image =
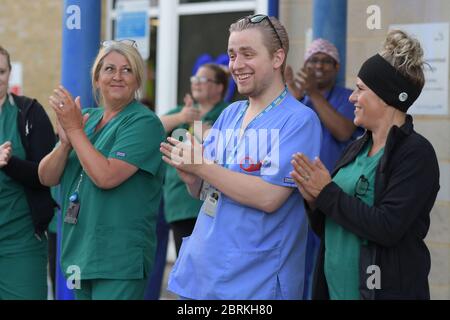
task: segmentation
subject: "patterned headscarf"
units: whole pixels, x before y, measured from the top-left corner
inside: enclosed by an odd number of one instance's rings
[[[318,38],[311,43],[306,51],[305,55],[304,56],[304,60],[305,62],[313,55],[317,53],[323,53],[328,55],[334,59],[337,63],[340,63],[339,54],[337,48],[330,42],[324,39],[320,38]]]

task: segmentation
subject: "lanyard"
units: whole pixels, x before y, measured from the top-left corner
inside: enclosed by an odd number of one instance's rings
[[[224,167],[228,168],[229,165],[235,156],[241,144],[241,143],[245,136],[245,132],[256,120],[260,118],[265,114],[281,103],[287,94],[287,88],[286,85],[284,89],[280,95],[273,100],[264,110],[251,120],[242,133],[239,138],[238,142],[235,146],[230,154],[227,158]],[[236,127],[243,117],[247,110],[249,106],[249,101],[247,101],[245,106],[238,115],[237,119],[233,123],[233,134],[229,137],[225,146],[225,153],[229,144],[235,135],[234,134],[236,131]]]
[[[80,186],[83,180],[83,176],[84,170],[82,169],[76,188],[72,194],[70,195],[69,200],[70,202],[75,203],[79,202],[79,192]],[[95,132],[95,129],[98,124],[101,120],[101,118],[97,121],[96,121],[92,128],[88,130],[85,133],[89,140],[90,140],[91,135],[98,133],[100,131]]]
[[[75,190],[69,198],[70,202],[71,202],[75,203],[79,201],[79,191],[81,183],[83,179],[83,170],[82,170],[77,186]]]
[[[69,198],[70,202],[76,203],[79,202],[79,192],[80,186],[83,180],[83,176],[84,170],[82,169],[75,191],[71,194]],[[86,135],[88,138],[92,135],[99,132],[95,132],[95,129],[98,124],[101,120],[101,117],[93,126],[92,128],[86,131]]]

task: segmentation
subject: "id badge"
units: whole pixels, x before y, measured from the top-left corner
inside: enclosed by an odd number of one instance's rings
[[[77,224],[77,221],[80,207],[80,203],[78,202],[70,202],[69,209],[68,207],[67,212],[64,221],[66,223],[73,224]]]
[[[202,187],[201,188],[200,195],[199,197],[201,201],[205,201],[207,199],[208,195],[212,190],[213,188],[207,181],[203,181]]]
[[[208,194],[205,200],[203,207],[203,211],[208,215],[214,218],[216,214],[218,203],[220,196],[221,195],[219,191],[214,188],[212,188],[212,189]]]

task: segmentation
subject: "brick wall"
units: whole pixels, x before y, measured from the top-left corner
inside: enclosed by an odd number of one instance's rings
[[[46,108],[48,104],[48,99],[54,87],[59,83],[61,63],[61,30],[62,8],[63,1],[57,0],[34,1],[20,0],[2,0],[0,6],[0,44],[8,50],[11,56],[11,60],[22,63],[23,73],[23,94],[37,99]],[[54,114],[49,112],[51,116]]]
[[[54,122],[54,114],[48,105],[48,99],[55,87],[60,83],[61,71],[62,20],[63,0],[41,0],[37,1],[21,0],[0,0],[0,44],[8,50],[13,61],[22,63],[23,73],[23,94],[37,99],[45,107],[50,117]],[[102,0],[102,20],[105,21],[106,5],[106,0]],[[102,34],[104,34],[105,23],[102,23]]]

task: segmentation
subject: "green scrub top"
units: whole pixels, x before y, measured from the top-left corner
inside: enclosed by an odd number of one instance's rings
[[[21,253],[27,251],[31,251],[45,249],[45,241],[38,241],[34,235],[34,229],[28,203],[26,197],[24,187],[13,179],[0,170],[0,255],[5,255]],[[26,159],[25,149],[22,144],[17,124],[18,108],[10,102],[8,95],[0,111],[0,145],[7,141],[11,141],[12,145],[12,155],[21,159]]]
[[[180,178],[175,168],[167,165],[165,180],[163,189],[164,191],[164,210],[166,221],[170,223],[182,220],[196,218],[204,201],[194,198],[190,195],[184,182]],[[204,123],[208,123],[212,126],[222,112],[228,105],[226,102],[221,101],[217,104],[207,113],[201,119]],[[178,113],[182,110],[183,106],[179,106],[168,112],[168,115]],[[188,124],[183,124],[174,129],[183,129],[191,131]]]
[[[359,285],[359,279],[360,275],[359,264],[360,246],[366,244],[367,240],[363,239],[342,227],[327,216],[325,226],[325,274],[328,286],[330,297],[333,300],[360,300]],[[333,180],[344,192],[352,196],[356,196],[362,201],[369,206],[373,206],[374,198],[374,188],[376,169],[380,159],[384,152],[384,147],[374,155],[369,158],[368,153],[372,145],[372,140],[370,140],[352,163],[349,164],[338,171]]]
[[[82,168],[75,152],[71,150],[61,181],[61,195],[63,219],[66,215],[70,197],[79,183],[79,198],[80,208],[77,225],[63,222],[61,263],[63,271],[69,274],[74,269],[67,270],[71,266],[79,266],[82,280],[97,279],[141,279],[147,277],[151,270],[156,248],[156,218],[161,195],[164,172],[159,147],[164,138],[164,129],[158,117],[145,106],[136,101],[133,101],[99,131],[94,132],[96,126],[103,117],[104,108],[86,109],[90,115],[84,130],[94,147],[106,157],[122,160],[139,168],[137,172],[117,187],[107,190],[98,188],[84,171],[82,179],[80,179]]]

